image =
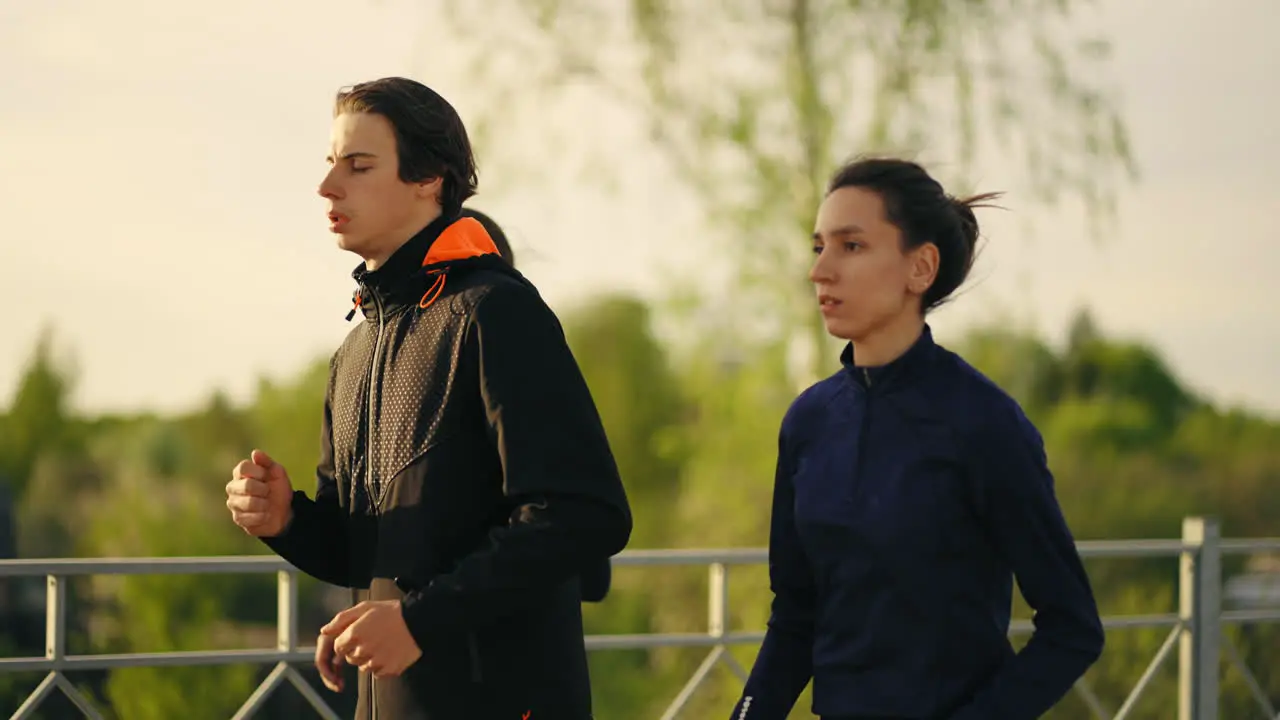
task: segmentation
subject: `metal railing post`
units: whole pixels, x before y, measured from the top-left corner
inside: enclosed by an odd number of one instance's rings
[[[277,649],[283,652],[293,652],[297,650],[298,634],[297,614],[298,610],[298,595],[297,578],[294,571],[286,569],[277,571]]]
[[[61,669],[61,663],[65,656],[65,642],[66,620],[65,606],[66,600],[66,579],[56,575],[47,575],[46,625],[46,658],[54,663],[53,671],[58,673]]]
[[[1219,664],[1221,637],[1221,555],[1219,522],[1214,518],[1184,517],[1182,532],[1184,547],[1180,557],[1179,596],[1179,612],[1183,625],[1179,646],[1178,720],[1218,720],[1219,678]]]
[[[719,638],[724,636],[727,631],[728,593],[728,567],[725,563],[713,562],[709,567],[708,631],[711,636]]]

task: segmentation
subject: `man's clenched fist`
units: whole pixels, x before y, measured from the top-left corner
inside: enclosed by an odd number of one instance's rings
[[[321,628],[321,642],[331,637],[335,654],[362,671],[378,677],[398,676],[420,659],[422,652],[406,626],[400,601],[366,601],[339,613],[327,624]]]
[[[258,537],[272,537],[280,534],[288,524],[291,518],[292,487],[285,468],[273,460],[265,453],[254,449],[249,459],[241,461],[232,470],[232,480],[226,485],[227,503],[234,522],[249,534]]]

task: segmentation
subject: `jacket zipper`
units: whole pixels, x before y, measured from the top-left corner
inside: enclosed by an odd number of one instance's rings
[[[862,370],[866,386],[864,394],[864,406],[857,441],[857,458],[855,466],[854,499],[855,504],[863,491],[862,485],[865,465],[866,438],[869,433],[872,395],[871,391],[872,385],[869,368],[864,367]]]
[[[370,506],[376,520],[380,510],[380,494],[374,486],[375,448],[374,438],[375,416],[375,394],[378,390],[377,379],[380,362],[383,331],[383,308],[380,299],[376,293],[371,293],[377,312],[377,331],[373,358],[370,370],[370,378],[367,402],[366,451],[366,491],[369,496]],[[378,720],[376,677],[370,672],[370,702],[371,720]]]

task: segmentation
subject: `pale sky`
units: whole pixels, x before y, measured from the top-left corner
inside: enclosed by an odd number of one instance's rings
[[[0,274],[10,326],[0,350],[0,407],[5,404],[42,324],[51,323],[81,369],[76,405],[87,410],[178,409],[192,406],[218,387],[247,398],[259,376],[285,377],[333,348],[345,336],[354,258],[335,249],[315,188],[323,173],[332,94],[340,86],[385,75],[411,75],[439,89],[469,121],[480,97],[448,61],[448,45],[431,42],[429,4],[399,0],[177,3],[150,0],[7,2],[0,10],[0,204],[6,218]],[[999,307],[1013,305],[1056,342],[1075,308],[1089,303],[1103,329],[1156,343],[1182,379],[1217,403],[1242,404],[1280,417],[1280,316],[1273,301],[1280,250],[1274,219],[1280,208],[1280,50],[1274,41],[1280,7],[1274,0],[1106,0],[1102,27],[1117,45],[1113,69],[1143,175],[1121,198],[1119,235],[1101,246],[1089,243],[1076,213],[1019,209],[1014,187],[1007,204],[1039,228],[1034,239],[1021,236],[1019,219],[995,217],[984,225],[988,240],[975,288],[932,321],[940,337],[954,337]],[[705,242],[682,189],[648,162],[649,149],[613,142],[613,161],[638,167],[618,194],[600,190],[587,178],[549,168],[546,182],[484,185],[474,203],[508,227],[527,273],[560,310],[595,290],[622,287],[651,290],[662,276],[660,262]],[[992,186],[1011,173],[994,161],[982,171]],[[521,130],[537,134],[538,117],[518,117]]]

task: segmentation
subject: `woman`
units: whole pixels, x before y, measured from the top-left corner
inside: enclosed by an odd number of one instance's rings
[[[600,603],[605,599],[611,586],[611,561],[607,559],[584,568],[579,578],[581,595],[584,602]],[[490,216],[473,208],[464,207],[461,212],[462,216],[476,219],[486,230],[503,259],[514,268],[515,264],[514,252],[504,231]]]
[[[782,421],[770,533],[770,577],[774,596],[768,630],[742,697],[731,715],[734,720],[783,720],[808,682],[813,679],[813,712],[826,720],[1031,720],[1051,708],[1099,656],[1105,639],[1092,590],[1055,496],[1041,438],[1015,401],[958,356],[935,343],[924,317],[963,284],[973,263],[978,228],[973,209],[996,195],[954,199],[918,164],[894,159],[866,159],[847,165],[834,174],[818,213],[813,239],[816,258],[810,274],[827,331],[846,341],[841,370],[798,396]],[[1016,655],[1007,639],[1014,578],[1035,614],[1035,633]]]

